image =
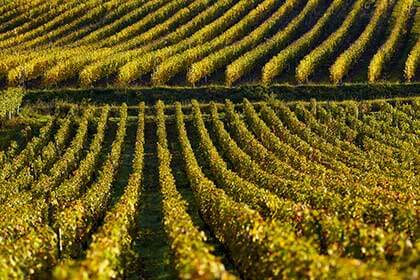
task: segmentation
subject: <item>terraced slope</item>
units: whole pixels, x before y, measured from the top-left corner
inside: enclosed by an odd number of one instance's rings
[[[308,0],[242,0],[238,1],[224,0],[129,0],[96,0],[82,1],[68,0],[52,1],[41,0],[33,1],[24,0],[3,5],[0,11],[0,86],[52,87],[69,86],[85,87],[111,85],[123,86],[132,85],[183,85],[261,83],[267,84],[280,82],[297,83],[319,82],[323,83],[401,81],[419,81],[419,71],[420,9],[416,0]]]
[[[300,279],[304,278],[349,279],[413,279],[417,275],[419,252],[419,159],[419,98],[408,98],[396,100],[387,100],[332,102],[283,102],[275,100],[255,103],[245,100],[241,103],[207,104],[192,103],[167,105],[160,101],[153,106],[95,106],[63,103],[51,111],[49,104],[28,105],[20,116],[4,121],[4,127],[10,127],[26,114],[39,117],[43,126],[18,149],[3,149],[0,165],[0,278],[19,279],[29,278],[80,279],[140,278],[149,279],[252,279],[271,278]]]

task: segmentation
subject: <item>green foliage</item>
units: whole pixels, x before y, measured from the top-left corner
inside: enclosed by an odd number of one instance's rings
[[[405,75],[408,81],[409,81],[413,80],[416,76],[419,70],[418,70],[420,62],[420,41],[418,41],[411,51],[405,65]]]
[[[23,89],[17,88],[10,88],[4,91],[0,91],[0,119],[2,119],[9,115],[9,117],[13,114],[18,111],[20,107],[25,93]]]
[[[257,27],[250,33],[240,40],[215,52],[210,54],[201,60],[191,65],[190,69],[188,70],[187,77],[188,82],[193,85],[195,84],[205,77],[209,76],[217,70],[230,63],[246,51],[248,51],[259,44],[264,38],[274,31],[277,26],[282,22],[286,22],[287,18],[294,8],[296,8],[301,2],[297,0],[283,2],[282,6],[273,13],[270,17]]]
[[[323,33],[327,31],[328,24],[330,24],[335,15],[339,14],[340,10],[345,6],[345,1],[339,0],[333,2],[325,12],[323,15],[312,28],[312,29],[303,35],[297,40],[292,43],[279,53],[272,58],[264,66],[262,70],[262,83],[270,83],[275,77],[280,75],[286,68],[291,63],[298,57],[300,57],[302,53],[306,53],[310,46],[314,44]]]
[[[5,4],[1,7],[0,20],[0,86],[43,88],[70,86],[89,88],[93,86],[172,85],[221,83],[229,86],[239,83],[257,83],[272,84],[279,77],[286,83],[306,83],[313,77],[316,81],[339,83],[345,79],[352,82],[359,80],[358,73],[354,77],[352,69],[356,65],[369,73],[365,81],[375,83],[383,77],[403,77],[410,83],[417,80],[417,51],[419,12],[412,19],[414,0],[383,1],[367,0],[344,1],[304,0],[281,1],[277,0],[172,0],[130,1],[116,0],[90,0],[81,2],[74,0],[59,0],[48,3],[43,0],[36,0]],[[375,55],[370,63],[356,63],[368,53]],[[394,56],[397,50],[404,51],[402,57]],[[393,70],[388,65],[403,65]],[[389,17],[395,1],[395,12]],[[377,40],[384,43],[378,48]],[[346,6],[354,4],[349,11]],[[328,67],[331,73],[324,73]],[[379,49],[369,50],[371,46]]]
[[[126,132],[127,112],[127,106],[123,105],[120,110],[120,121],[115,139],[110,152],[100,171],[97,181],[79,198],[75,200],[67,207],[63,209],[56,214],[55,223],[54,227],[60,235],[62,250],[62,254],[68,256],[76,256],[79,252],[81,244],[86,238],[91,229],[96,223],[105,213],[111,196],[111,187],[120,163],[121,152]]]
[[[351,46],[341,54],[330,68],[330,78],[332,82],[337,83],[341,82],[345,75],[349,72],[351,68],[358,60],[372,43],[372,39],[384,23],[387,16],[390,5],[390,0],[381,0],[375,3],[376,6],[372,16],[368,24],[363,32]]]
[[[227,66],[225,73],[225,77],[227,85],[231,85],[236,81],[253,70],[255,65],[259,63],[268,57],[273,53],[280,51],[304,26],[307,20],[312,16],[315,11],[324,2],[321,0],[312,0],[307,2],[303,10],[283,29],[274,34],[270,39],[262,43],[243,55]]]
[[[241,0],[234,5],[225,13],[209,24],[203,27],[189,37],[184,40],[172,45],[145,54],[128,63],[121,68],[119,72],[118,80],[120,83],[127,84],[154,70],[159,64],[164,62],[166,59],[201,43],[202,44],[218,35],[222,31],[228,28],[237,21],[238,15],[244,15],[256,6],[258,1],[250,0]],[[241,27],[246,27],[246,24],[244,25],[238,24],[239,31]],[[245,23],[251,24],[248,19]],[[236,34],[231,34],[229,35],[233,36]]]
[[[407,32],[407,28],[412,12],[413,4],[413,0],[404,0],[398,2],[395,6],[395,10],[393,16],[394,20],[394,24],[392,28],[391,32],[387,40],[381,47],[372,59],[369,66],[368,79],[371,83],[377,80],[381,77],[381,74],[386,65],[391,59],[397,51],[399,46],[404,38]]]
[[[107,279],[123,275],[125,264],[132,239],[130,234],[135,220],[134,216],[140,204],[144,148],[144,104],[139,104],[138,125],[135,146],[135,155],[133,161],[133,170],[130,176],[124,193],[116,205],[108,211],[104,219],[104,223],[93,237],[93,241],[90,245],[85,258],[80,262],[69,261],[55,268],[53,274],[56,279],[70,279],[87,277],[90,279]],[[123,107],[121,114],[121,121],[115,142],[114,140],[113,148],[102,170],[102,178],[104,183],[106,174],[113,177],[118,164],[118,159],[125,132],[126,107]],[[98,192],[105,195],[106,191],[103,187],[99,189],[95,188],[88,191],[87,195],[93,195]],[[106,211],[99,205],[90,204],[85,206],[98,211]],[[97,197],[96,200],[100,201],[102,197]],[[79,234],[79,239],[83,236]]]
[[[365,0],[357,0],[353,5],[351,10],[339,28],[335,31],[325,40],[318,46],[303,58],[299,63],[296,69],[296,78],[298,82],[302,83],[308,81],[311,76],[322,64],[328,61],[337,50],[342,46],[345,41],[346,37],[350,35],[352,26],[356,25],[357,21],[361,19],[364,6],[366,2]]]
[[[139,258],[133,262],[133,252],[143,235],[154,234],[153,229],[139,227],[138,214],[155,213],[145,218],[161,224],[162,234],[153,239],[168,245],[168,255],[153,254],[171,262],[181,279],[235,279],[242,277],[253,279],[269,278],[282,279],[406,279],[416,277],[419,256],[418,165],[420,161],[419,126],[420,101],[418,97],[360,101],[350,100],[325,102],[315,99],[285,102],[267,94],[275,87],[242,88],[251,98],[256,91],[266,99],[255,102],[243,98],[240,104],[227,100],[223,103],[196,101],[170,104],[157,101],[153,107],[143,103],[127,106],[122,100],[133,102],[124,95],[114,97],[122,104],[82,104],[59,102],[30,104],[21,114],[35,114],[48,121],[18,152],[12,144],[10,152],[13,156],[1,162],[0,179],[0,278],[110,279],[128,277],[133,266],[141,268],[148,253],[138,249]],[[160,95],[149,97],[151,102],[168,93],[163,89]],[[129,131],[132,125],[134,119],[137,123],[137,131]],[[207,89],[207,95],[221,88]],[[317,86],[309,96],[321,90]],[[349,88],[357,93],[357,87],[353,85]],[[147,208],[153,200],[153,211]],[[187,94],[179,88],[180,95]],[[131,174],[124,173],[129,167]]]
[[[163,197],[163,207],[165,228],[173,250],[175,266],[181,279],[235,279],[237,278],[225,271],[223,264],[211,253],[212,248],[205,244],[205,233],[198,230],[194,225],[187,211],[186,203],[182,198],[176,188],[175,180],[172,174],[170,165],[171,155],[168,149],[167,137],[165,123],[164,106],[164,102],[158,102],[156,106],[157,114],[158,152],[159,164],[159,180]]]
[[[265,0],[253,9],[236,24],[209,42],[204,43],[173,56],[169,59],[160,64],[152,74],[152,82],[155,84],[164,84],[167,82],[178,73],[187,69],[192,63],[201,59],[215,50],[225,45],[230,44],[247,33],[272,11],[280,1],[276,0]]]

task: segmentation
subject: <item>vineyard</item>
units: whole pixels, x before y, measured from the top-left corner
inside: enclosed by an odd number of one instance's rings
[[[352,83],[419,82],[420,56],[420,9],[418,0],[239,0],[127,0],[58,0],[54,1],[40,0],[0,0],[0,87],[22,86],[31,88],[131,86],[184,85],[194,86],[218,84],[231,86],[240,84],[313,83]]]
[[[419,126],[420,98],[411,97],[363,101],[281,101],[274,98],[256,102],[245,99],[240,102],[159,102],[139,105],[59,102],[21,103],[21,98],[11,99],[11,104],[1,104],[2,122],[0,133],[0,279],[175,279],[417,279],[419,262],[419,181],[420,151]],[[4,94],[20,96],[18,90]]]
[[[418,280],[420,273],[420,175],[420,3],[416,0],[0,0],[0,279],[51,279],[55,280],[110,279],[224,279],[387,279]]]

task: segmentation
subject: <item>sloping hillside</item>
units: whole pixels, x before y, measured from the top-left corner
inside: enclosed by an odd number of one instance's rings
[[[287,0],[128,0],[54,0],[21,0],[17,1],[4,1],[0,8],[0,86],[53,87],[71,86],[84,87],[111,85],[123,86],[134,85],[188,85],[221,84],[234,85],[246,83],[321,83],[403,81],[419,81],[420,46],[419,33],[420,10],[417,1],[411,0]]]

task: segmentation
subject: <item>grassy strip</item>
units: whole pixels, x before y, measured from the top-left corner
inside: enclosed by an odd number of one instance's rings
[[[324,100],[337,101],[352,99],[361,100],[385,98],[408,97],[420,96],[420,83],[401,84],[397,83],[392,83],[370,84],[361,83],[355,84],[333,85],[329,84],[307,85],[294,85],[282,84],[269,86],[253,85],[247,85],[236,87],[216,86],[194,87],[141,87],[119,88],[103,88],[81,89],[69,88],[46,90],[28,90],[24,99],[24,103],[49,102],[56,100],[61,100],[69,102],[78,102],[87,101],[90,103],[112,103],[119,104],[136,105],[141,102],[145,102],[148,104],[154,104],[158,100],[162,100],[168,104],[178,101],[189,101],[193,98],[203,102],[208,101],[223,102],[227,98],[234,102],[240,101],[244,98],[254,101],[265,100],[272,97],[286,101],[303,101],[315,98],[320,101]]]

